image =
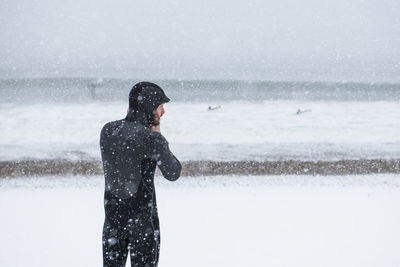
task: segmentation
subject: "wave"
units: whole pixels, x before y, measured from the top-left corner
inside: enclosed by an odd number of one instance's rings
[[[400,101],[400,83],[373,83],[337,82],[298,82],[248,81],[220,80],[155,80],[167,93],[170,98],[177,102],[211,102],[244,101],[294,100],[315,101],[327,100],[332,101]],[[75,103],[80,102],[113,101],[126,101],[130,88],[140,80],[128,79],[84,78],[37,78],[35,79],[0,79],[0,103],[12,103],[65,102]]]

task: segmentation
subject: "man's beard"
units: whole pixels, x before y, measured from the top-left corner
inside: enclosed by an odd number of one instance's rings
[[[154,117],[153,126],[157,126],[160,125],[160,118],[157,113],[156,115],[155,113]]]

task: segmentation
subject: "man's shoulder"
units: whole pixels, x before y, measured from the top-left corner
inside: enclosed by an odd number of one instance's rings
[[[109,129],[112,129],[118,127],[123,124],[123,119],[119,120],[116,120],[108,122],[103,126],[101,132],[103,132]]]
[[[147,134],[148,138],[151,143],[160,144],[168,143],[164,136],[161,133],[150,130],[148,130]]]
[[[115,130],[119,131],[123,128],[124,128],[129,132],[134,133],[141,135],[146,135],[148,136],[151,131],[143,125],[140,123],[123,119],[112,121],[106,123],[102,128],[101,133],[102,135],[108,133],[114,132]]]

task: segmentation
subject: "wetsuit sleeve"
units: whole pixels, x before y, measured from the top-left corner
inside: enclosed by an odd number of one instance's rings
[[[178,159],[174,156],[172,152],[170,151],[168,141],[160,133],[156,132],[151,132],[150,137],[150,157],[157,162],[158,167],[160,168],[161,172],[165,178],[171,181],[175,181],[180,177],[181,171],[182,166]]]

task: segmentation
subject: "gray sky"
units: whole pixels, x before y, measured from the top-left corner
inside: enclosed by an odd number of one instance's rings
[[[73,76],[142,78],[223,79],[304,80],[341,80],[400,81],[400,1],[392,0],[302,0],[246,0],[215,0],[211,1],[191,0],[136,1],[130,0],[0,0],[0,77],[34,77]]]

